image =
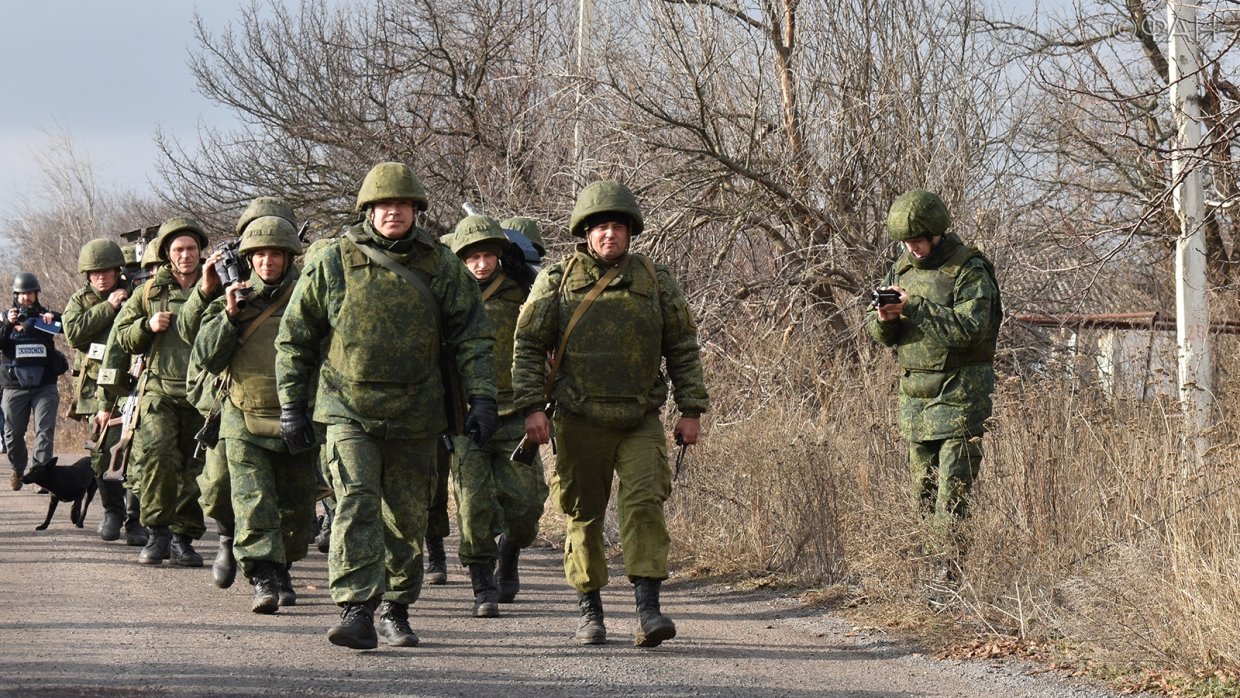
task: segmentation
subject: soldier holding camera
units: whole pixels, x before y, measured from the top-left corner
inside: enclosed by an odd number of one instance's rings
[[[208,295],[214,292],[204,273],[219,281],[213,272],[203,272],[200,256],[209,239],[200,224],[192,218],[174,217],[162,223],[153,244],[161,264],[152,278],[135,290],[120,312],[109,341],[123,353],[145,356],[144,371],[138,379],[137,401],[138,421],[132,447],[132,460],[137,464],[142,522],[149,530],[149,540],[137,559],[140,564],[159,565],[166,558],[178,566],[201,567],[203,560],[191,544],[206,532],[196,479],[203,465],[194,457],[195,435],[203,421],[186,396],[186,378],[190,347],[175,327],[178,315],[194,293],[199,280],[204,278],[204,292]]]
[[[34,461],[38,466],[52,459],[59,397],[56,385],[57,378],[68,370],[67,359],[54,347],[54,334],[59,332],[60,314],[48,310],[39,302],[40,282],[34,273],[23,272],[16,275],[13,286],[13,303],[0,320],[0,354],[3,358],[3,369],[0,373],[0,386],[3,390],[4,437],[12,470],[10,482],[12,490],[20,490],[30,454],[26,444],[26,431],[33,417],[35,430]]]
[[[904,251],[886,277],[881,292],[896,292],[894,303],[877,296],[865,319],[868,332],[878,342],[896,349],[902,372],[900,383],[900,431],[909,444],[909,461],[914,493],[921,510],[962,554],[956,524],[968,515],[969,494],[982,460],[981,438],[991,410],[991,396],[995,382],[993,364],[1002,310],[993,264],[975,248],[966,245],[948,229],[952,221],[946,207],[935,193],[913,189],[899,196],[888,211],[887,228],[890,239],[903,245]]]
[[[292,563],[305,557],[307,549],[306,533],[313,517],[317,485],[314,473],[318,450],[291,450],[281,437],[275,375],[275,340],[283,313],[299,275],[292,260],[303,251],[292,223],[280,216],[264,216],[247,223],[237,251],[253,270],[248,281],[233,282],[207,310],[193,350],[207,372],[227,375],[219,432],[226,454],[236,529],[231,548],[241,569],[254,586],[253,613],[273,613],[281,606],[295,603],[288,572]]]

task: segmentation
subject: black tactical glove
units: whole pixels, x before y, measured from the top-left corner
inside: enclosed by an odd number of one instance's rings
[[[499,427],[500,420],[496,401],[491,397],[475,395],[469,398],[470,409],[465,421],[464,428],[465,434],[478,445],[483,445],[495,434]]]
[[[291,452],[297,453],[314,447],[317,442],[313,426],[307,411],[307,405],[305,401],[297,401],[281,406],[280,423],[281,436]]]

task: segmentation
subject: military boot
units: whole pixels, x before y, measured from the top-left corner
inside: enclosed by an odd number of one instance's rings
[[[493,569],[493,563],[473,563],[468,565],[474,596],[473,616],[478,617],[493,618],[499,616],[498,601],[498,589]]]
[[[408,621],[408,605],[384,601],[379,608],[379,615],[378,634],[384,638],[387,644],[394,646],[413,647],[418,644],[419,638],[412,630]]]
[[[427,561],[424,582],[430,585],[442,585],[447,583],[446,555],[443,538],[426,538],[426,555]]]
[[[272,614],[276,612],[279,606],[279,574],[276,564],[268,561],[260,561],[255,563],[249,579],[254,588],[254,596],[251,609],[253,613],[266,614]]]
[[[297,602],[297,598],[296,593],[291,581],[291,563],[287,563],[279,571],[279,606],[284,607],[296,606]]]
[[[172,534],[168,526],[151,526],[148,542],[139,553],[138,561],[140,564],[159,565],[166,559],[170,558],[170,547]]]
[[[212,575],[215,585],[222,589],[230,588],[234,582],[237,569],[237,564],[233,550],[233,538],[231,533],[221,530],[219,534],[217,551],[212,566]]]
[[[315,543],[319,552],[327,554],[330,548],[330,543],[332,518],[332,511],[326,510],[323,516],[320,529],[315,539]]]
[[[360,650],[377,648],[378,642],[373,616],[376,605],[374,601],[369,602],[345,604],[341,613],[340,621],[328,631],[328,639],[333,644]]]
[[[635,635],[634,644],[639,647],[656,647],[664,641],[674,638],[676,634],[675,625],[671,618],[661,613],[659,595],[662,580],[643,577],[637,577],[634,582],[635,599],[639,625]]]
[[[519,558],[521,549],[509,543],[506,536],[501,536],[499,543],[499,557],[497,570],[498,598],[499,603],[509,603],[513,602],[520,589],[520,583],[518,569]]]
[[[189,535],[183,534],[173,534],[171,542],[171,554],[170,559],[171,563],[178,566],[191,567],[203,567],[203,559],[200,554],[195,551],[192,546],[193,540]]]
[[[147,544],[149,537],[147,529],[140,522],[140,498],[131,491],[125,491],[127,514],[124,525],[126,533],[126,542],[127,546],[141,547]]]
[[[125,491],[122,484],[116,481],[106,481],[99,478],[98,483],[98,490],[101,502],[104,509],[104,515],[98,530],[101,540],[106,541],[115,541],[119,539],[121,527],[124,521],[126,508],[125,497]]]
[[[587,593],[578,592],[578,602],[580,614],[580,621],[575,637],[582,644],[606,644],[606,632],[604,624],[604,615],[600,590],[595,590]]]

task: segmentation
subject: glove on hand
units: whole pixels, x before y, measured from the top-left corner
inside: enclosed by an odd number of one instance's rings
[[[465,421],[464,428],[465,434],[478,445],[484,445],[498,430],[500,421],[497,404],[493,398],[475,395],[469,398],[470,409]]]
[[[314,447],[317,443],[316,437],[312,423],[307,412],[307,406],[305,401],[298,401],[281,406],[280,423],[281,436],[292,453],[301,452]]]

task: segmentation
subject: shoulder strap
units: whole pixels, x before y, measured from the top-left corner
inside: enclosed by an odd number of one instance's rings
[[[658,289],[660,287],[659,280],[655,266],[652,260],[648,257],[644,255],[635,253],[631,253],[632,256],[639,260],[639,261],[649,274]]]
[[[262,325],[267,320],[277,311],[286,305],[291,295],[291,286],[287,286],[283,291],[280,296],[271,303],[258,315],[249,323],[245,330],[238,339],[238,345],[244,344]]]
[[[494,279],[482,293],[482,301],[485,302],[495,295],[507,277],[505,273],[501,270]]]
[[[439,322],[438,303],[426,282],[422,279],[412,270],[396,262],[379,251],[365,243],[365,238],[350,229],[346,234],[347,238],[371,260],[380,266],[403,278],[420,291],[429,304],[438,323]]]
[[[576,308],[570,318],[556,350],[551,359],[544,390],[544,397],[550,402],[553,385],[570,336],[573,330],[590,306],[610,283],[618,276],[623,265],[616,265],[607,271],[591,289],[583,300]],[[564,277],[567,278],[569,269],[567,264]],[[562,278],[561,287],[565,284]]]

